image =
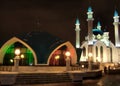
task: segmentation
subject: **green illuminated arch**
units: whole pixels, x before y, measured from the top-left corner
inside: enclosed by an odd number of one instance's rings
[[[19,65],[25,65],[23,66],[28,65],[33,65],[34,63],[34,58],[32,52],[26,47],[22,44],[18,42],[16,42],[13,44],[6,50],[3,61],[3,65],[13,65],[14,63],[14,59],[15,55],[14,52],[16,48],[19,48],[21,53],[20,52],[19,58],[20,56]]]
[[[6,53],[10,51],[13,52],[10,50],[11,48],[10,47],[13,47],[13,44],[17,42],[21,43],[22,45],[24,45],[24,47],[25,47],[32,52],[32,54],[34,58],[34,65],[37,65],[37,58],[34,50],[27,44],[21,40],[19,38],[15,37],[12,38],[6,42],[5,44],[1,47],[1,49],[0,49],[0,64],[3,64],[3,62]],[[12,57],[14,57],[12,56]],[[10,49],[9,48],[10,48]],[[14,50],[14,49],[13,49]],[[11,55],[12,55],[12,54]]]

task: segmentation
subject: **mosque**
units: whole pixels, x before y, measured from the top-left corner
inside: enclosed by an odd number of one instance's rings
[[[120,49],[120,43],[119,24],[119,17],[117,11],[115,11],[113,19],[114,19],[113,26],[114,24],[115,38],[115,46],[109,39],[109,32],[107,31],[102,31],[100,22],[98,20],[97,28],[93,28],[93,20],[94,20],[93,16],[93,12],[91,7],[89,7],[88,10],[87,14],[88,30],[88,36],[85,37],[85,41],[80,46],[80,24],[79,19],[76,19],[76,24],[75,22],[76,28],[75,26],[76,36],[76,43],[75,47],[68,41],[61,39],[46,32],[37,32],[33,31],[33,32],[19,34],[4,41],[2,42],[1,40],[0,49],[0,65],[10,66],[14,65],[14,62],[15,58],[19,58],[19,65],[22,66],[42,65],[55,66],[65,66],[66,64],[66,59],[68,56],[69,55],[65,54],[69,52],[70,65],[75,65],[76,63],[84,61],[88,61],[90,59],[87,57],[91,57],[91,60],[94,62],[100,62],[104,63],[109,62],[120,62],[120,53],[119,55]],[[82,48],[82,52],[81,54],[81,50]]]
[[[91,57],[89,58],[94,62],[109,63],[119,63],[120,61],[120,41],[119,26],[120,22],[119,24],[119,18],[118,13],[115,9],[113,20],[114,18],[113,26],[114,24],[115,40],[115,46],[109,39],[109,32],[107,31],[102,31],[100,21],[98,21],[97,26],[96,28],[93,28],[93,21],[94,21],[92,8],[90,7],[89,6],[87,14],[88,30],[88,36],[85,37],[85,40],[81,46],[80,45],[78,40],[80,40],[79,36],[78,36],[80,29],[79,25],[80,25],[79,19],[76,20],[76,30],[75,28],[77,38],[76,41],[76,46],[77,48],[81,47],[82,48],[82,52],[81,56],[80,61],[87,61],[90,59],[87,57]]]

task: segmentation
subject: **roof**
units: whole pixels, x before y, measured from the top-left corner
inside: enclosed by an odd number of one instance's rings
[[[115,9],[114,14],[114,16],[118,16],[118,13]]]
[[[54,49],[58,46],[65,42],[65,41],[61,39],[46,32],[29,32],[31,33],[26,33],[18,34],[16,37],[22,40],[28,44],[35,52],[37,56],[38,64],[46,64],[49,56],[50,54],[53,50]]]
[[[103,34],[102,30],[96,29],[94,29],[92,30],[94,35],[98,35],[98,34],[102,35]]]
[[[80,24],[80,22],[78,18],[77,17],[75,25],[76,24]]]
[[[90,5],[88,8],[88,12],[92,12],[92,7]]]

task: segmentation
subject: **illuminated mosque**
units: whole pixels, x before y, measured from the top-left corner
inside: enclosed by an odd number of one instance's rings
[[[97,26],[96,28],[93,28],[93,21],[94,21],[92,8],[90,7],[89,6],[87,14],[88,30],[88,36],[85,37],[85,41],[83,42],[81,46],[80,45],[78,40],[80,40],[79,36],[78,36],[80,29],[79,25],[80,25],[79,19],[76,20],[76,38],[77,36],[76,43],[76,47],[80,47],[82,48],[82,52],[81,56],[80,61],[88,61],[89,57],[88,59],[89,56],[93,58],[90,59],[94,62],[110,63],[112,62],[113,63],[119,63],[120,61],[120,41],[119,26],[120,22],[119,24],[119,16],[117,11],[115,10],[113,18],[114,20],[113,24],[114,26],[115,42],[115,46],[109,39],[109,32],[107,31],[102,31],[100,21],[98,21]]]
[[[113,26],[114,24],[115,38],[115,46],[109,39],[109,32],[107,31],[102,31],[100,22],[98,20],[97,28],[93,28],[93,20],[94,20],[93,16],[93,12],[91,7],[89,7],[88,10],[87,14],[88,30],[88,36],[85,37],[85,41],[80,46],[80,23],[78,17],[76,20],[75,26],[76,25],[75,29],[76,33],[76,43],[75,48],[70,42],[70,41],[63,40],[46,32],[39,32],[41,31],[35,32],[35,31],[27,33],[17,34],[16,36],[9,38],[9,39],[2,42],[1,41],[0,48],[0,65],[10,66],[14,65],[14,60],[16,56],[19,56],[19,65],[22,66],[39,65],[58,66],[64,66],[66,65],[66,61],[67,55],[66,57],[66,52],[70,51],[70,57],[69,55],[70,60],[70,64],[73,65],[82,61],[88,61],[88,56],[92,57],[92,61],[95,62],[118,62],[116,63],[120,62],[120,53],[119,55],[120,49],[120,43],[119,24],[119,17],[117,11],[115,11],[113,19],[114,19]],[[82,48],[82,52],[81,54],[81,50]]]

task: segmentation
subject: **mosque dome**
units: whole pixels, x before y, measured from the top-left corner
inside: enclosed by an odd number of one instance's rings
[[[103,33],[103,31],[101,29],[101,25],[100,21],[98,21],[97,26],[97,27],[92,30],[94,35],[98,35],[98,34],[102,35]]]
[[[94,35],[98,35],[98,34],[102,35],[103,33],[103,31],[98,29],[94,29],[92,30]]]
[[[7,65],[11,65],[13,64],[7,61],[9,61],[14,59],[15,55],[15,53],[14,53],[16,49],[19,49],[22,55],[23,54],[24,54],[26,61],[25,59],[23,63],[26,63],[23,65],[32,65],[43,64],[47,64],[49,65],[51,61],[51,58],[55,57],[52,55],[56,54],[56,51],[60,51],[61,50],[65,51],[69,46],[70,44],[70,48],[72,46],[70,42],[60,39],[60,38],[50,34],[46,32],[30,32],[28,33],[24,33],[18,34],[8,40],[2,44],[1,49],[2,52],[4,52],[1,57],[1,59],[3,59],[0,63],[3,64]]]
[[[50,54],[53,50],[54,49],[61,44],[65,42],[65,41],[61,39],[46,32],[32,32],[28,33],[25,33],[17,35],[16,37],[22,40],[30,46],[35,52],[37,56],[37,60],[38,62],[36,63],[41,64],[46,64],[49,56]]]

